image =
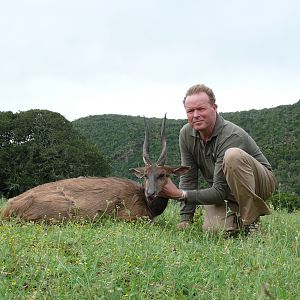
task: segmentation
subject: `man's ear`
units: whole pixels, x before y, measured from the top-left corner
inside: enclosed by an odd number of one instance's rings
[[[139,178],[143,178],[144,176],[144,172],[145,168],[143,167],[139,167],[141,168],[130,168],[129,170],[135,174],[135,176],[137,176]]]

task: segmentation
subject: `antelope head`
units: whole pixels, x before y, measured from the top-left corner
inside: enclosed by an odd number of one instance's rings
[[[155,199],[166,183],[168,178],[172,175],[180,176],[186,173],[190,168],[185,166],[171,166],[165,165],[167,155],[166,134],[165,132],[166,114],[162,122],[161,131],[161,153],[157,161],[154,163],[151,161],[149,153],[149,127],[145,117],[144,119],[145,127],[145,137],[143,147],[143,160],[146,166],[137,168],[131,168],[130,170],[139,178],[144,178],[144,183],[145,195],[148,202],[151,202]]]

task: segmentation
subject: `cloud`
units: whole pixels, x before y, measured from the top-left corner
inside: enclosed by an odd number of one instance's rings
[[[298,32],[300,25],[300,3],[296,1],[283,2],[263,1],[203,1],[189,0],[177,3],[169,0],[137,1],[98,1],[94,0],[78,1],[45,1],[16,1],[4,1],[0,6],[0,26],[5,29],[0,32],[0,98],[2,110],[21,110],[33,108],[46,108],[60,112],[71,119],[87,114],[118,113],[138,115],[147,114],[160,117],[166,111],[172,116],[183,118],[181,100],[187,88],[194,83],[201,82],[208,84],[214,89],[220,100],[219,107],[227,111],[264,107],[270,107],[276,103],[280,104],[296,102],[299,98],[300,61]]]

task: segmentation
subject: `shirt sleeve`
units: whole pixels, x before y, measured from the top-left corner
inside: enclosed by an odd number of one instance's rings
[[[181,156],[181,165],[192,167],[191,168],[188,173],[180,177],[179,187],[184,190],[196,190],[198,186],[198,166],[190,151],[188,146],[186,133],[182,129],[179,138],[179,144]],[[196,209],[196,203],[188,204],[182,202],[180,206],[180,217],[181,221],[192,221],[193,219],[194,213]]]
[[[184,190],[193,190],[197,189],[198,185],[198,167],[194,159],[192,154],[189,150],[186,142],[184,137],[184,133],[182,131],[179,136],[179,144],[181,156],[181,165],[191,167],[191,169],[185,174],[180,177],[179,189],[180,188]]]

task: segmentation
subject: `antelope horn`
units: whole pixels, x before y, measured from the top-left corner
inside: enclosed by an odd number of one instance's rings
[[[162,150],[160,155],[156,163],[157,165],[164,166],[165,162],[166,162],[167,154],[166,134],[165,129],[166,117],[166,113],[165,115],[162,123],[161,130],[161,142]]]
[[[143,160],[146,166],[147,165],[152,165],[152,163],[149,156],[149,129],[148,124],[145,117],[144,116],[145,132],[145,137],[143,147]]]

